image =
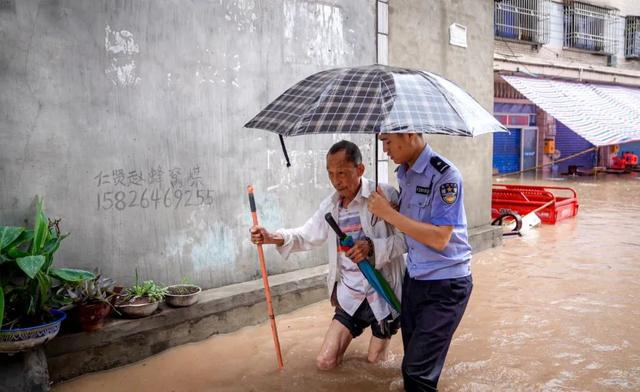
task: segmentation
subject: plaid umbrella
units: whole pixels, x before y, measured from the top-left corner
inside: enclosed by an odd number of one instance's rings
[[[313,74],[291,87],[248,122],[244,127],[264,129],[278,133],[281,137],[308,134],[337,133],[377,133],[416,132],[464,136],[476,136],[484,133],[507,130],[500,123],[466,92],[452,82],[430,72],[377,65],[332,69]]]

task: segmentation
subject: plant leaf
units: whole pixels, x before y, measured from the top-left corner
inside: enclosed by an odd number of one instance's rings
[[[55,268],[50,270],[49,274],[54,277],[64,282],[71,282],[69,283],[79,282],[90,279],[94,279],[96,277],[93,273],[83,270],[67,268]]]
[[[18,258],[30,256],[30,254],[21,250],[17,247],[12,247],[8,249],[7,254],[10,258],[16,259]]]
[[[30,315],[34,315],[36,312],[36,306],[35,297],[33,296],[32,295],[29,299],[29,304],[27,310],[27,314]]]
[[[45,262],[45,257],[40,255],[35,256],[29,256],[23,257],[16,259],[18,265],[26,275],[32,279],[34,279],[36,275],[40,270]]]
[[[36,201],[36,214],[34,228],[34,236],[32,245],[31,250],[32,255],[40,254],[43,247],[45,243],[48,238],[49,233],[48,226],[48,220],[46,216],[43,211],[43,201],[38,197]]]
[[[34,233],[32,229],[28,229],[23,231],[18,238],[14,240],[14,241],[5,248],[7,254],[9,254],[12,249],[17,249],[24,253],[23,251],[27,248],[22,246],[33,241]]]
[[[47,241],[44,246],[42,252],[47,259],[44,268],[43,266],[44,271],[48,271],[51,266],[53,262],[53,255],[59,248],[60,242],[70,234],[66,234],[59,237],[52,238]]]
[[[1,328],[3,323],[4,313],[4,289],[1,285],[0,288],[0,330]]]
[[[59,248],[61,241],[69,235],[70,234],[65,234],[58,237],[52,238],[46,241],[44,245],[42,253],[47,256],[52,256]]]
[[[51,283],[50,278],[44,274],[41,271],[37,273],[36,277],[38,281],[39,290],[40,294],[40,306],[42,310],[47,303],[48,305],[50,295]]]
[[[9,256],[9,258],[14,259],[30,255],[30,253],[26,252],[27,248],[22,246],[28,243],[31,243],[34,235],[33,230],[29,229],[30,230],[23,230],[17,238],[12,242],[6,246],[3,253]]]
[[[25,229],[21,227],[0,226],[0,251],[9,246],[12,242],[16,240]]]

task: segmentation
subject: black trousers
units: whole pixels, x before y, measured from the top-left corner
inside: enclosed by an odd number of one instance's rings
[[[453,335],[461,320],[467,305],[473,285],[471,276],[461,278],[425,281],[412,279],[405,273],[402,296],[401,326],[404,350],[404,356],[402,367],[405,391],[436,391],[438,382]]]

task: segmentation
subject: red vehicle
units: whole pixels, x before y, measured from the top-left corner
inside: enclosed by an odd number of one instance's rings
[[[612,164],[611,168],[614,169],[623,170],[629,168],[635,168],[638,164],[638,156],[631,152],[627,151],[622,153],[621,156],[612,156]]]
[[[546,206],[535,213],[543,223],[550,224],[554,224],[558,221],[572,217],[577,215],[578,209],[578,203],[577,194],[574,189],[566,187],[540,186],[513,184],[494,184],[492,188],[492,218],[496,218],[509,211],[513,211],[523,216],[539,207]]]

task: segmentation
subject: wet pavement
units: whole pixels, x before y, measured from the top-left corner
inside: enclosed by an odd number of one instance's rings
[[[445,391],[640,391],[640,179],[626,175],[537,182],[555,186],[571,186],[578,192],[580,207],[578,217],[535,229],[526,236],[506,238],[503,246],[474,255],[472,266],[475,287],[466,313],[452,343],[439,387]],[[315,358],[332,315],[328,300],[277,317],[285,365],[284,371],[277,371],[269,323],[244,328],[234,333],[216,336],[204,341],[175,348],[127,367],[85,376],[54,387],[55,392],[86,391],[275,391],[377,391],[402,390],[400,370],[402,346],[399,334],[392,339],[390,358],[381,364],[373,365],[365,362],[370,332],[354,340],[347,351],[343,365],[335,371],[323,372],[315,370]],[[497,183],[513,183],[510,178]]]

